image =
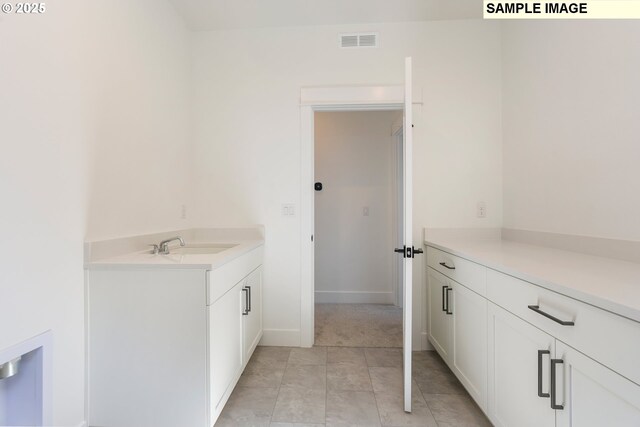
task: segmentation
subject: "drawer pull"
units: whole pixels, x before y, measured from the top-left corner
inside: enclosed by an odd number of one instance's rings
[[[543,363],[542,358],[544,354],[550,355],[550,351],[548,350],[538,350],[538,396],[541,397],[546,397],[544,398],[550,397],[550,393],[543,393],[542,388],[543,367]]]
[[[451,315],[454,313],[448,309],[450,308],[449,305],[450,301],[449,296],[449,291],[453,289],[454,288],[448,287],[447,286],[445,293],[446,291],[446,314]]]
[[[453,267],[447,265],[446,262],[441,262],[438,264],[450,270],[455,270],[455,266]]]
[[[551,390],[550,388],[551,396],[551,408],[555,410],[564,410],[564,405],[560,405],[556,403],[556,365],[565,363],[562,359],[551,359]]]
[[[442,310],[443,312],[447,312],[446,303],[445,304],[446,298],[446,291],[448,287],[445,285],[446,286],[442,286]]]
[[[243,311],[242,315],[248,315],[249,313],[249,308],[248,310],[249,304],[249,292],[248,290],[245,286],[243,289],[242,287],[242,292],[246,293],[245,294],[245,308]]]
[[[550,319],[557,323],[562,325],[565,326],[573,326],[576,324],[572,321],[564,321],[555,317],[548,313],[547,313],[540,309],[539,305],[529,305],[528,308],[533,311]]]

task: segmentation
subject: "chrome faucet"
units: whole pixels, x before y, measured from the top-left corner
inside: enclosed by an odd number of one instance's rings
[[[180,242],[180,246],[185,246],[185,241],[180,236],[176,236],[176,237],[161,241],[158,246],[159,246],[159,253],[162,254],[169,254],[169,249],[168,244],[171,242],[175,241],[179,241]]]

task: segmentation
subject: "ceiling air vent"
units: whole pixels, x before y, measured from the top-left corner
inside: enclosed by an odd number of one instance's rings
[[[340,48],[373,48],[377,47],[378,36],[377,33],[353,33],[349,34],[340,34]]]

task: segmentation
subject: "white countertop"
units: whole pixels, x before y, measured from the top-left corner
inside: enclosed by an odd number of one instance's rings
[[[425,244],[534,284],[587,303],[633,320],[640,322],[640,264],[631,262],[589,255],[546,247],[532,245],[497,239],[459,236],[449,237],[439,236],[427,236]]]
[[[197,246],[216,245],[237,245],[217,253],[209,254],[174,254],[170,253],[166,255],[158,254],[152,254],[147,250],[128,253],[102,259],[96,260],[86,263],[85,267],[90,270],[101,269],[146,269],[150,268],[195,269],[212,270],[246,253],[263,245],[263,240],[256,239],[254,240],[234,240],[197,242]]]

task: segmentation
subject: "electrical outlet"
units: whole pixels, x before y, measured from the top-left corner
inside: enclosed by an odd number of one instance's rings
[[[479,201],[477,205],[477,217],[480,218],[486,218],[487,212],[486,202],[482,201]]]

